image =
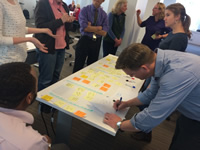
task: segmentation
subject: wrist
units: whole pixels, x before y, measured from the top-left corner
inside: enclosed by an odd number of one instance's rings
[[[123,131],[122,129],[121,129],[123,121],[127,120],[125,119],[122,120],[116,123],[117,130],[124,132]]]

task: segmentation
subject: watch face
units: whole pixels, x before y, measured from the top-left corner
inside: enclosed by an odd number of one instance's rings
[[[118,124],[117,125],[118,129],[120,129],[121,121],[116,123]]]

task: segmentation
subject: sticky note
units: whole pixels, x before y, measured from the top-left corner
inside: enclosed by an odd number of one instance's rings
[[[103,85],[103,86],[107,88],[110,88],[112,86],[106,83]]]
[[[86,84],[89,84],[91,82],[88,80],[83,80],[82,82]]]
[[[69,105],[68,104],[65,108],[64,106],[64,110],[66,110],[70,112],[74,112],[75,109],[76,108]]]
[[[54,98],[48,95],[45,95],[41,97],[43,99],[47,101],[49,101],[53,99]]]
[[[75,86],[71,83],[67,83],[66,86],[70,88],[73,88]]]
[[[102,65],[107,68],[110,66],[106,65]]]
[[[74,114],[80,117],[83,117],[87,114],[79,110],[74,113]]]
[[[100,85],[96,83],[92,84],[93,87],[100,87]]]
[[[78,97],[74,96],[70,96],[69,99],[71,101],[76,102],[78,99]]]
[[[99,89],[106,92],[108,89],[104,87],[102,87]]]
[[[75,91],[72,95],[77,96],[75,97],[80,97],[82,94],[83,93],[79,91]]]
[[[89,77],[85,75],[81,75],[82,78],[87,78]]]
[[[76,90],[80,92],[84,92],[86,90],[84,88],[80,87],[76,89]]]
[[[82,80],[81,79],[77,77],[74,77],[73,80],[78,81]]]
[[[60,107],[61,107],[67,103],[60,100],[59,100],[55,102],[54,103],[54,104]]]

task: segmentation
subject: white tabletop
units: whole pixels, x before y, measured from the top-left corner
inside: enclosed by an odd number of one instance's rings
[[[137,96],[140,89],[144,81],[135,78],[131,78],[124,73],[123,71],[114,69],[115,63],[117,59],[117,56],[109,55],[108,56],[79,71],[75,73],[39,92],[38,91],[38,96],[36,99],[41,102],[49,105],[71,116],[81,120],[105,132],[115,136],[116,132],[114,129],[103,123],[104,114],[107,112],[111,113],[115,113],[123,119],[127,113],[128,109],[121,111],[116,112],[113,108],[113,100],[120,99],[121,96],[124,101]],[[81,113],[85,113],[85,116],[81,117],[80,116]]]
[[[34,49],[36,48],[34,44],[30,42],[26,42],[27,48],[28,53],[30,51],[36,50]],[[27,34],[24,36],[28,37],[32,37],[34,35],[32,34]]]

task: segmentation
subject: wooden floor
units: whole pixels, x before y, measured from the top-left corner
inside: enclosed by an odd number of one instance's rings
[[[170,144],[173,134],[175,126],[175,122],[178,115],[174,114],[169,121],[165,121],[153,130],[153,137],[151,142],[147,143],[135,140],[130,137],[131,132],[120,132],[114,137],[80,121],[76,119],[73,119],[69,142],[68,145],[73,150],[167,150]],[[41,117],[38,113],[38,102],[36,101],[26,110],[33,114],[35,119],[33,126],[33,128],[37,130],[42,134],[47,134],[45,128],[44,124]],[[72,46],[76,41],[75,39],[74,42],[70,47],[69,52],[73,55],[70,59],[66,53],[67,57],[61,74],[61,79],[65,78],[72,73],[73,67],[69,66],[70,61],[74,60],[74,51]],[[54,142],[55,137],[52,130],[50,123],[51,114],[44,114],[50,136]],[[135,113],[139,111],[137,107],[132,107],[129,111],[126,117],[128,120]],[[56,128],[55,123],[54,124],[54,128]],[[38,72],[37,67],[36,70]],[[55,118],[56,120],[56,113]]]

